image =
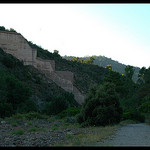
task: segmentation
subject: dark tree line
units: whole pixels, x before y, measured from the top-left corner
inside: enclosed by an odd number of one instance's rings
[[[133,66],[126,66],[125,70],[125,74],[121,74],[112,70],[112,66],[108,64],[105,68],[109,70],[109,74],[104,78],[102,84],[100,85],[95,85],[91,87],[90,88],[85,100],[84,104],[82,106],[80,113],[77,118],[78,122],[82,124],[84,126],[95,125],[100,126],[98,125],[103,125],[103,126],[117,123],[123,120],[129,119],[136,120],[143,122],[145,118],[145,116],[141,113],[149,113],[150,111],[150,68],[147,69],[142,67],[139,73],[138,83],[134,83],[132,79],[133,73],[134,75],[134,70]],[[145,88],[147,88],[146,92]]]

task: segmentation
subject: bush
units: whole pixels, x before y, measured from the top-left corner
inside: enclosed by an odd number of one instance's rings
[[[143,104],[139,106],[138,110],[143,113],[150,113],[150,102],[147,102],[143,103]]]
[[[139,103],[139,106],[138,110],[143,113],[150,113],[150,96],[146,96],[142,99],[141,100]]]
[[[80,113],[80,109],[82,108],[79,107],[71,107],[63,111],[57,115],[59,118],[70,117],[74,116]]]
[[[74,107],[79,105],[77,103],[74,99],[74,95],[71,93],[66,92],[62,95],[57,96],[53,97],[50,98],[52,98],[50,102],[47,103],[44,110],[42,111],[48,115],[55,115],[63,111],[64,110],[65,110],[70,107]]]
[[[89,92],[81,109],[81,111],[77,118],[77,121],[80,123],[84,124],[85,126],[90,125],[95,125],[99,126],[101,125],[103,126],[111,124],[117,123],[120,121],[122,112],[122,109],[120,108],[118,95],[116,93],[114,86],[114,84],[106,82],[107,83],[104,83],[98,87],[94,86],[91,88],[90,88]]]
[[[36,119],[48,119],[48,116],[46,115],[40,114],[37,112],[30,112],[26,114],[25,113],[25,118],[29,120]]]
[[[33,100],[31,100],[32,91],[31,90],[26,84],[17,79],[14,75],[10,74],[9,73],[8,75],[6,71],[1,69],[0,72],[0,117],[8,117],[15,113],[26,113],[32,111],[37,111],[36,105]]]
[[[2,60],[2,63],[8,68],[14,68],[18,66],[21,66],[19,67],[23,66],[23,62],[15,58],[13,58],[15,57],[9,54],[8,54],[4,56]]]
[[[6,88],[7,93],[8,91],[7,96],[7,102],[12,104],[14,109],[17,109],[18,105],[18,104],[26,102],[28,100],[29,100],[30,97],[32,93],[29,87],[17,79],[12,75],[8,75],[5,80],[6,80],[7,87]]]
[[[24,134],[24,130],[20,129],[18,129],[16,130],[11,132],[11,134],[19,135],[23,135]]]
[[[69,104],[65,99],[65,98],[61,96],[56,96],[58,97],[54,97],[52,101],[47,103],[46,108],[45,106],[44,113],[46,113],[48,115],[55,115],[68,108]]]
[[[36,105],[33,100],[29,99],[30,100],[27,100],[23,103],[18,104],[16,112],[19,113],[27,113],[33,111],[37,111],[37,109]]]
[[[13,96],[15,98],[13,99],[18,99],[18,100],[19,101],[17,102],[22,101],[29,98],[29,97],[31,93],[29,90],[30,89],[26,86],[20,81],[13,76],[11,75],[12,76],[7,76],[6,80],[7,84],[7,90],[8,88],[9,92],[13,92],[11,94],[12,97],[10,98],[11,100]],[[19,99],[23,99],[21,100],[19,100]]]
[[[8,103],[0,103],[0,117],[3,118],[7,116],[7,117],[11,116],[14,112],[13,109],[12,104]]]
[[[136,111],[127,111],[129,112],[124,112],[122,115],[122,120],[133,120],[141,122],[144,122],[145,120],[144,114],[143,116],[140,112]]]
[[[11,119],[12,118],[15,120],[21,119],[20,120],[26,119],[28,120],[39,119],[47,119],[48,117],[48,116],[40,114],[37,112],[31,112],[22,114],[19,113],[12,115]]]
[[[6,31],[5,27],[4,26],[0,26],[0,31]]]

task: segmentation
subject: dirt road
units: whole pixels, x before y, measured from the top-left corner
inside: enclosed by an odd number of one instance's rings
[[[150,146],[150,126],[144,123],[140,123],[138,124],[129,124],[120,128],[116,133],[117,134],[113,136],[103,142],[99,142],[98,141],[97,146]]]

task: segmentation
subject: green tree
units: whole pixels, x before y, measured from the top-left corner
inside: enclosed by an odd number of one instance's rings
[[[126,79],[125,88],[127,88],[129,92],[128,92],[127,96],[130,97],[134,95],[137,87],[137,85],[133,82],[132,77],[134,73],[135,68],[134,70],[133,66],[128,65],[127,67],[126,65],[125,72]]]
[[[95,59],[93,57],[89,57],[87,61],[88,64],[93,64]]]
[[[127,78],[127,79],[132,80],[132,77],[134,73],[135,69],[134,70],[133,66],[127,65],[129,66],[126,66],[125,70],[125,74]]]
[[[141,105],[143,103],[145,103],[145,101],[142,101],[148,98],[146,97],[150,97],[150,66],[147,70],[145,67],[142,67],[140,71],[139,72],[138,78],[139,76],[138,83],[138,89],[136,93],[136,94],[138,100],[138,104]]]
[[[36,105],[35,105],[34,101],[30,99],[32,93],[29,87],[19,80],[14,76],[10,74],[8,75],[5,70],[2,70],[1,68],[0,73],[0,117],[4,117],[9,116],[13,114],[18,112],[20,113],[24,112],[25,113],[31,111],[37,111]]]
[[[15,32],[17,31],[12,28],[10,28],[10,32]]]
[[[6,30],[4,26],[0,26],[0,30],[3,31],[5,31]]]
[[[71,93],[66,92],[63,94],[58,96],[52,97],[51,98],[51,99],[46,105],[44,110],[42,111],[48,115],[55,115],[70,107],[75,107],[79,105],[74,99],[74,95]]]
[[[60,58],[62,56],[59,55],[59,51],[58,50],[54,50],[53,55],[55,57]]]
[[[56,96],[58,97],[54,97],[52,101],[48,102],[44,110],[44,114],[45,113],[48,115],[55,115],[68,108],[69,104],[69,102],[65,100],[66,99],[62,96]]]
[[[138,110],[143,113],[150,113],[150,96],[145,96],[147,97],[143,98],[142,103],[139,107]]]
[[[139,70],[137,83],[140,85],[144,84],[145,83],[144,78],[144,76],[146,69],[147,68],[143,67]]]
[[[114,84],[115,85],[115,89],[117,93],[118,93],[120,98],[121,98],[125,97],[128,93],[128,88],[125,87],[126,81],[124,76],[120,75],[120,73],[113,71],[109,68],[111,68],[111,66],[108,66],[109,70],[109,71],[108,75],[104,77],[103,82],[109,82]]]
[[[122,110],[119,103],[119,98],[115,90],[115,84],[106,82],[99,86],[100,87],[95,86],[91,88],[90,89],[83,105],[81,109],[81,111],[77,118],[77,121],[82,124],[86,126],[90,125],[103,126],[112,124],[117,123],[120,121],[122,113]]]
[[[146,84],[147,82],[149,85],[150,81],[150,66],[149,68],[145,70],[144,76],[144,80]]]
[[[17,106],[17,104],[19,104],[23,102],[24,102],[29,99],[32,93],[31,92],[31,91],[28,86],[27,86],[21,82],[12,75],[11,76],[7,76],[6,80],[7,86],[6,90],[8,91],[8,95],[7,96],[8,100],[7,101],[12,104],[15,109]]]
[[[58,56],[59,52],[58,50],[54,50],[54,54],[57,54]]]
[[[7,116],[7,117],[12,115],[14,112],[12,105],[13,104],[7,103],[0,103],[0,117],[3,118]]]

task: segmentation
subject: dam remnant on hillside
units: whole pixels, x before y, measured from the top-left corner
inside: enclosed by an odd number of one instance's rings
[[[73,81],[74,75],[72,72],[68,71],[56,71],[55,68],[55,61],[53,60],[47,60],[37,57],[37,50],[30,47],[28,43],[25,39],[20,33],[5,31],[0,31],[0,48],[2,48],[5,52],[10,54],[17,58],[18,59],[23,61],[24,65],[31,65],[43,72],[46,76],[55,82],[55,83],[66,91],[74,94],[75,100],[80,104],[82,104],[84,101],[85,96],[73,85]]]

